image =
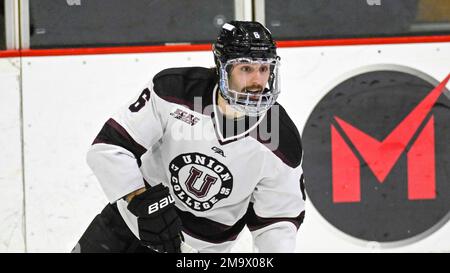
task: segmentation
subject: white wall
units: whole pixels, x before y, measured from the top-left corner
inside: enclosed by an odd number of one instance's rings
[[[23,230],[23,197],[21,151],[20,114],[20,60],[17,58],[4,58],[0,60],[0,147],[1,151],[0,158],[0,200],[2,200],[0,208],[0,252],[21,252],[25,250]]]
[[[85,163],[85,152],[103,124],[113,111],[136,95],[151,76],[164,68],[176,66],[213,66],[212,52],[184,52],[180,53],[162,53],[49,57],[23,57],[23,88],[26,204],[26,227],[27,249],[31,252],[68,252],[93,218],[106,205],[106,200],[95,178]],[[282,58],[282,93],[279,100],[301,131],[314,106],[329,90],[330,85],[347,72],[366,65],[384,63],[403,65],[418,69],[441,81],[448,74],[450,65],[450,42],[422,44],[289,48],[281,48],[279,52]],[[298,251],[378,251],[374,245],[366,246],[331,227],[308,202],[306,219],[298,235]],[[20,134],[17,113],[18,96],[14,96],[17,86],[6,86],[6,91],[3,79],[0,83],[0,101],[8,110],[8,118],[0,117],[3,126],[3,120],[14,125],[14,135],[0,136],[0,140],[15,143],[14,153],[20,150]],[[388,251],[450,251],[450,245],[445,243],[450,235],[450,225],[449,224],[417,243]],[[13,175],[15,170],[20,167],[20,160],[15,160],[19,164],[1,166],[0,187],[4,188],[3,174],[11,173],[7,185],[15,185],[14,189],[7,188],[7,192],[21,191],[21,174]],[[251,251],[250,237],[247,231],[234,251]],[[20,204],[11,203],[10,209],[0,211],[1,219],[8,217],[12,211],[20,212]],[[23,249],[20,231],[13,245],[19,251]],[[0,251],[11,249],[3,246],[0,241]],[[2,222],[0,233],[8,228]],[[1,73],[1,79],[9,73]],[[10,104],[6,100],[16,102]]]
[[[32,57],[23,59],[23,69],[25,166],[27,225],[27,249],[32,252],[65,252],[70,251],[95,215],[102,209],[107,202],[95,178],[85,162],[85,156],[87,150],[104,123],[117,108],[137,95],[154,74],[163,68],[174,66],[211,65],[210,53],[176,53],[75,56],[53,57]]]

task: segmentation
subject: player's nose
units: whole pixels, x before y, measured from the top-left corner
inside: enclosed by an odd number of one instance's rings
[[[251,81],[251,85],[254,86],[263,86],[264,84],[264,79],[262,73],[258,71],[254,71],[256,72],[252,73]]]

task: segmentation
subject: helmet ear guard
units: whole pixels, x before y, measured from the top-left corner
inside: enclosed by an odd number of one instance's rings
[[[266,112],[275,102],[280,92],[279,77],[278,71],[280,63],[280,58],[276,52],[276,45],[271,36],[270,31],[261,24],[257,22],[232,21],[223,25],[216,42],[213,45],[214,60],[216,65],[218,74],[220,79],[219,88],[221,95],[229,104],[233,108],[250,116],[259,116]],[[239,92],[242,90],[231,90],[229,80],[231,80],[231,71],[232,65],[241,64],[244,62],[250,64],[269,65],[270,69],[270,74],[266,85],[259,94],[244,92]]]

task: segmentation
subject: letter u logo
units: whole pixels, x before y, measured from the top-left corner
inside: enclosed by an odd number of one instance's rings
[[[196,184],[196,183],[201,176],[202,176],[203,172],[194,167],[191,167],[189,176],[185,183],[188,191],[196,196],[196,197],[201,198],[206,196],[208,192],[211,187],[217,180],[218,179],[208,174],[206,174],[200,187],[199,188]]]

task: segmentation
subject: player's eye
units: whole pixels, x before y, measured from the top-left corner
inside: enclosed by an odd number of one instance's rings
[[[261,66],[260,68],[260,72],[263,73],[265,73],[269,71],[269,70],[268,66]]]
[[[251,73],[253,70],[253,68],[249,66],[242,66],[241,69],[241,71],[247,73]]]

